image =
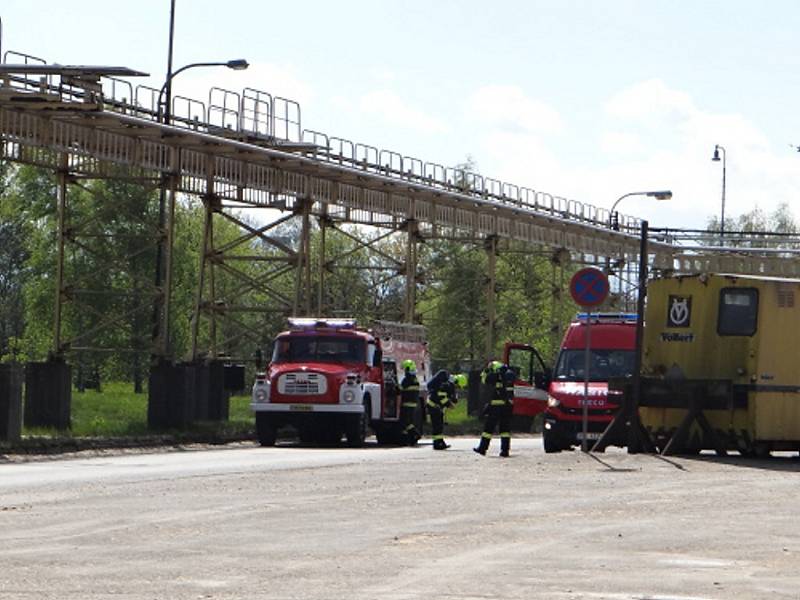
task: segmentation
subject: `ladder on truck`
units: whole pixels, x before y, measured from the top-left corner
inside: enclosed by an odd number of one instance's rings
[[[374,334],[382,339],[393,339],[400,341],[423,343],[427,341],[426,334],[426,330],[423,325],[407,323],[379,320],[374,320],[371,328]]]

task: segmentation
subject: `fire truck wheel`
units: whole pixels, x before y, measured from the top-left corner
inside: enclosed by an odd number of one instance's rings
[[[298,433],[298,437],[301,444],[312,444],[315,440],[316,437],[314,428],[309,426],[299,428]]]
[[[544,449],[545,453],[556,453],[562,451],[562,447],[559,443],[557,439],[552,434],[548,434],[546,430],[543,434],[543,441]]]
[[[261,446],[275,446],[277,434],[277,429],[274,423],[271,422],[267,413],[256,413],[256,430],[258,441]]]
[[[364,444],[367,436],[368,416],[368,411],[369,407],[365,403],[364,411],[350,421],[347,426],[345,433],[348,446],[353,447],[362,447]]]

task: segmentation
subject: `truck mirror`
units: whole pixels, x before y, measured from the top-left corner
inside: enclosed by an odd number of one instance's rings
[[[382,363],[382,350],[380,349],[376,349],[373,359],[373,364],[370,366],[380,366]]]
[[[534,387],[541,389],[547,389],[552,378],[552,374],[550,370],[547,370],[543,372],[534,372]]]

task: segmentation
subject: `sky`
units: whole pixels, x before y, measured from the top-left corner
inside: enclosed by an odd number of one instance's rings
[[[212,68],[188,70],[174,78],[174,93],[204,100],[213,85],[238,92],[247,86],[300,102],[303,127],[449,167],[471,159],[482,175],[609,209],[625,193],[671,189],[673,200],[663,203],[644,196],[629,196],[619,203],[618,211],[650,220],[651,227],[703,227],[722,210],[723,163],[711,161],[716,144],[725,148],[725,220],[756,208],[769,212],[786,202],[799,222],[800,147],[800,58],[796,35],[800,28],[800,4],[794,0],[597,0],[305,0],[282,2],[263,0],[177,0],[173,69],[189,63],[246,58],[251,66],[245,71]],[[0,6],[3,55],[10,49],[62,64],[126,66],[152,75],[135,81],[160,89],[166,75],[170,0],[115,2],[88,0],[5,0]]]

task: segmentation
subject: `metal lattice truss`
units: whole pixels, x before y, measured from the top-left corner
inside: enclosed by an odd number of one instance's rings
[[[249,88],[239,93],[212,87],[207,104],[178,96],[173,102],[174,125],[159,124],[155,90],[113,77],[120,68],[61,67],[38,64],[1,67],[5,78],[0,89],[0,136],[3,158],[57,168],[57,153],[67,154],[71,171],[98,176],[110,164],[179,177],[178,191],[220,198],[257,206],[273,205],[293,212],[299,199],[313,201],[311,214],[345,215],[356,222],[375,223],[415,221],[423,228],[447,228],[480,236],[491,236],[551,247],[561,247],[586,255],[632,260],[638,250],[638,219],[620,214],[618,231],[610,228],[611,214],[605,209],[432,163],[300,128],[300,109],[297,103]],[[790,250],[778,252],[757,248],[696,247],[688,250],[668,241],[650,241],[653,268],[676,272],[718,271],[800,276],[800,263]]]
[[[36,110],[0,108],[0,138],[3,142],[0,158],[59,169],[59,153],[67,154],[69,171],[89,176],[104,176],[111,165],[123,165],[146,172],[179,174],[178,192],[207,195],[255,206],[295,211],[298,199],[312,199],[312,214],[345,215],[350,221],[376,225],[413,220],[429,228],[445,228],[483,236],[495,236],[527,243],[565,248],[588,255],[617,257],[632,261],[638,250],[638,235],[608,228],[603,209],[568,203],[563,209],[555,204],[533,204],[451,189],[434,181],[424,183],[408,178],[376,173],[329,161],[329,154],[308,153],[300,155],[173,127],[109,111]],[[654,268],[676,272],[698,272],[707,271],[800,276],[800,262],[791,250],[697,248],[689,252],[668,242],[650,242]]]

